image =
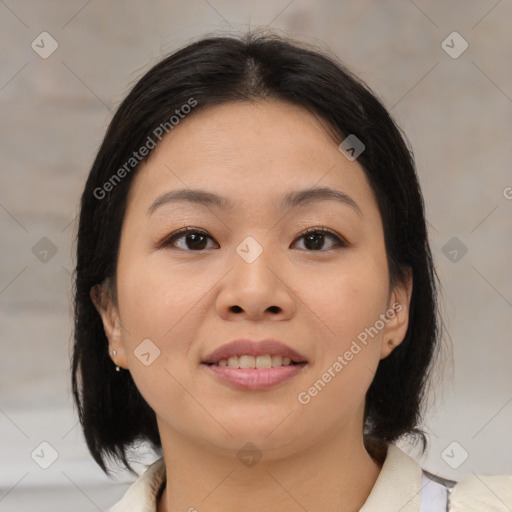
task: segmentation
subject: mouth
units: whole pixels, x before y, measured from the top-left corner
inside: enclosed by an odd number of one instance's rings
[[[298,365],[302,365],[306,364],[306,361],[294,361],[289,357],[278,355],[272,355],[268,354],[256,356],[249,355],[243,354],[245,355],[233,356],[227,358],[221,359],[217,362],[203,363],[209,366],[214,366],[244,369],[265,369]]]
[[[265,340],[258,342],[247,340],[237,340],[222,346],[216,350],[202,361],[201,365],[222,382],[237,389],[254,390],[268,389],[297,375],[302,369],[308,365],[308,361],[301,354],[282,343],[272,340]]]
[[[262,369],[307,363],[306,358],[298,352],[285,344],[275,340],[267,339],[259,341],[255,341],[247,339],[239,339],[223,345],[211,353],[201,361],[204,364],[236,368],[255,369]]]

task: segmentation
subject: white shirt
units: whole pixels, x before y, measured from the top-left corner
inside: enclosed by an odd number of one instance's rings
[[[512,476],[492,476],[472,475],[458,482],[451,490],[429,478],[415,460],[397,447],[389,444],[386,458],[373,488],[360,512],[510,512],[512,508]],[[156,497],[165,481],[166,473],[164,459],[160,458],[148,467],[144,473],[129,487],[120,501],[106,512],[157,512]]]

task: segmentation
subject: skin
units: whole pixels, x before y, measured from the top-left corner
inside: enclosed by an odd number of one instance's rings
[[[321,121],[301,107],[275,100],[224,104],[195,111],[169,133],[138,172],[131,186],[122,232],[117,269],[117,303],[95,286],[90,295],[102,317],[110,351],[116,350],[115,363],[130,372],[139,390],[156,413],[167,471],[167,486],[158,506],[159,512],[180,510],[239,511],[241,503],[245,511],[356,511],[364,504],[381,470],[364,448],[362,430],[365,395],[378,365],[404,338],[407,328],[412,278],[390,289],[382,223],[373,192],[358,161],[349,161],[340,151]],[[309,364],[296,376],[267,391],[239,391],[218,380],[199,362],[215,349],[229,341],[242,337],[279,339],[305,356]],[[298,402],[298,393],[308,390],[364,330],[397,302],[403,307],[384,327],[306,406]],[[227,197],[236,204],[232,212],[185,202],[163,205],[148,216],[147,210],[158,195],[179,188],[201,188]],[[280,198],[289,191],[315,186],[328,186],[347,193],[359,206],[361,215],[349,206],[333,201],[320,201],[285,210],[276,209]],[[159,242],[186,225],[208,232],[200,251],[185,236],[166,247],[158,247]],[[317,250],[302,234],[308,228],[323,226],[332,230],[348,243],[339,248],[327,234]],[[160,356],[147,367],[133,354],[141,341],[149,338],[160,349]],[[250,265],[235,250],[249,235],[258,241],[264,252]],[[236,454],[248,442],[252,442],[263,456],[251,468],[241,463]]]

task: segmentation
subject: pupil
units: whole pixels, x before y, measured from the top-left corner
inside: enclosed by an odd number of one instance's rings
[[[188,240],[192,240],[192,246],[197,249],[200,248],[205,248],[201,246],[202,242],[204,245],[204,241],[205,237],[203,235],[199,234],[192,234],[188,236]],[[189,247],[190,249],[190,244]]]
[[[313,243],[313,249],[319,249],[321,248],[323,244],[322,242],[323,234],[317,234],[319,233],[315,234],[311,234],[307,236],[306,240],[314,242]]]

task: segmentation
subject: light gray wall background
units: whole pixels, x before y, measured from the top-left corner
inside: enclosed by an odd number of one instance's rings
[[[121,473],[118,485],[107,479],[90,459],[78,427],[70,392],[69,348],[72,329],[70,288],[77,207],[84,181],[112,113],[136,79],[164,54],[204,34],[266,26],[332,50],[377,92],[406,132],[414,148],[425,198],[434,258],[444,286],[442,300],[447,330],[453,343],[453,367],[448,356],[443,382],[431,396],[436,399],[425,419],[430,439],[429,455],[420,459],[425,468],[455,479],[471,473],[512,473],[512,388],[510,379],[512,311],[511,237],[512,189],[510,129],[512,120],[512,35],[510,31],[511,0],[451,1],[266,0],[255,2],[229,0],[153,1],[4,1],[0,2],[0,125],[1,147],[0,224],[1,228],[0,308],[1,355],[0,366],[0,509],[4,511],[41,510],[104,510],[122,495],[130,478]],[[59,46],[50,56],[52,42],[46,31]]]

